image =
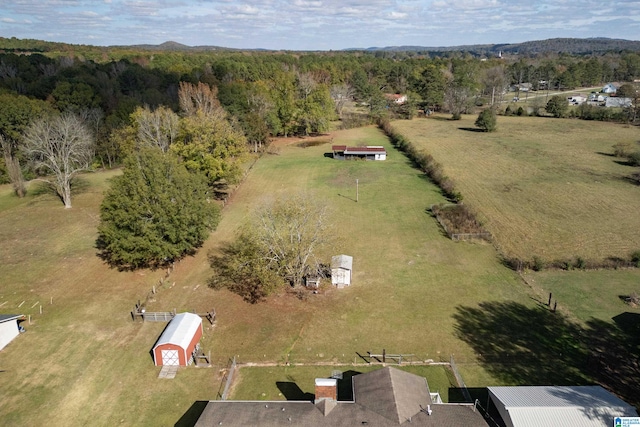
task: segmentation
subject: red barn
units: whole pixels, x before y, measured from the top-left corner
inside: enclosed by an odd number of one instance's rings
[[[188,366],[196,346],[202,336],[202,319],[196,314],[185,312],[177,315],[172,319],[156,343],[153,349],[154,362],[156,366],[170,365],[179,366]]]

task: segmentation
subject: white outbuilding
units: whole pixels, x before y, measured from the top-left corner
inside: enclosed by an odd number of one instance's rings
[[[0,351],[15,338],[19,335],[20,331],[19,321],[24,320],[24,315],[8,314],[0,314]]]
[[[615,417],[637,417],[636,409],[600,386],[517,386],[511,387],[501,386],[499,387],[488,387],[489,395],[491,401],[490,405],[495,405],[506,427],[533,427],[566,426],[594,427],[611,426]]]
[[[332,284],[339,288],[343,288],[351,285],[353,257],[346,255],[338,255],[332,257],[331,264],[331,272]]]

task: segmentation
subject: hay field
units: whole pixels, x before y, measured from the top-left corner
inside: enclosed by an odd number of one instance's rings
[[[640,135],[637,128],[616,124],[578,120],[525,117],[498,117],[498,131],[493,133],[473,132],[475,117],[469,115],[458,121],[450,121],[444,116],[436,116],[430,119],[393,122],[394,126],[414,143],[422,147],[444,166],[445,173],[454,179],[467,204],[476,210],[502,252],[509,257],[531,260],[535,255],[547,261],[580,257],[589,260],[601,260],[611,257],[628,258],[630,252],[640,249],[640,188],[624,180],[635,170],[611,155],[613,143],[626,141],[637,145]]]

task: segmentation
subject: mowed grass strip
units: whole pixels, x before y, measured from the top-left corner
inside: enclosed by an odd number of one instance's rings
[[[611,257],[627,258],[631,252],[640,248],[640,220],[636,214],[640,208],[640,188],[624,179],[635,170],[612,155],[612,145],[619,142],[628,142],[637,146],[638,129],[617,124],[577,120],[528,117],[498,117],[498,131],[493,133],[472,132],[476,116],[469,115],[458,121],[447,120],[445,116],[436,116],[432,119],[394,122],[394,127],[418,146],[422,147],[444,166],[445,174],[454,179],[467,204],[476,210],[506,256],[529,260],[536,256],[549,261],[581,257],[588,260],[601,260]]]

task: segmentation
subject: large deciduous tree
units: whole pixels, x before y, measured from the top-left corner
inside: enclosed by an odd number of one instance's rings
[[[149,107],[138,107],[131,116],[134,126],[137,130],[137,141],[141,144],[156,146],[166,153],[171,145],[177,138],[179,126],[179,116],[166,106],[161,106],[152,111]]]
[[[93,134],[81,119],[75,115],[66,113],[60,115],[46,116],[35,120],[26,130],[24,138],[24,145],[27,155],[34,161],[36,170],[41,173],[52,174],[53,178],[41,178],[51,185],[62,200],[66,209],[71,207],[71,182],[77,174],[89,168],[94,155],[95,143]]]
[[[310,273],[316,274],[320,263],[319,254],[335,240],[329,219],[328,208],[309,194],[298,194],[272,200],[263,204],[255,213],[251,222],[241,230],[236,240],[223,248],[222,253],[209,257],[215,274],[210,281],[210,285],[215,288],[226,287],[242,296],[250,302],[255,302],[287,284],[297,286],[302,284],[305,276]]]
[[[194,252],[206,239],[219,220],[219,207],[208,198],[208,189],[205,178],[201,174],[189,172],[172,153],[163,154],[158,148],[142,147],[139,151],[126,159],[123,174],[115,178],[101,205],[101,222],[98,228],[99,233],[98,244],[102,257],[111,265],[126,269],[163,266]]]

